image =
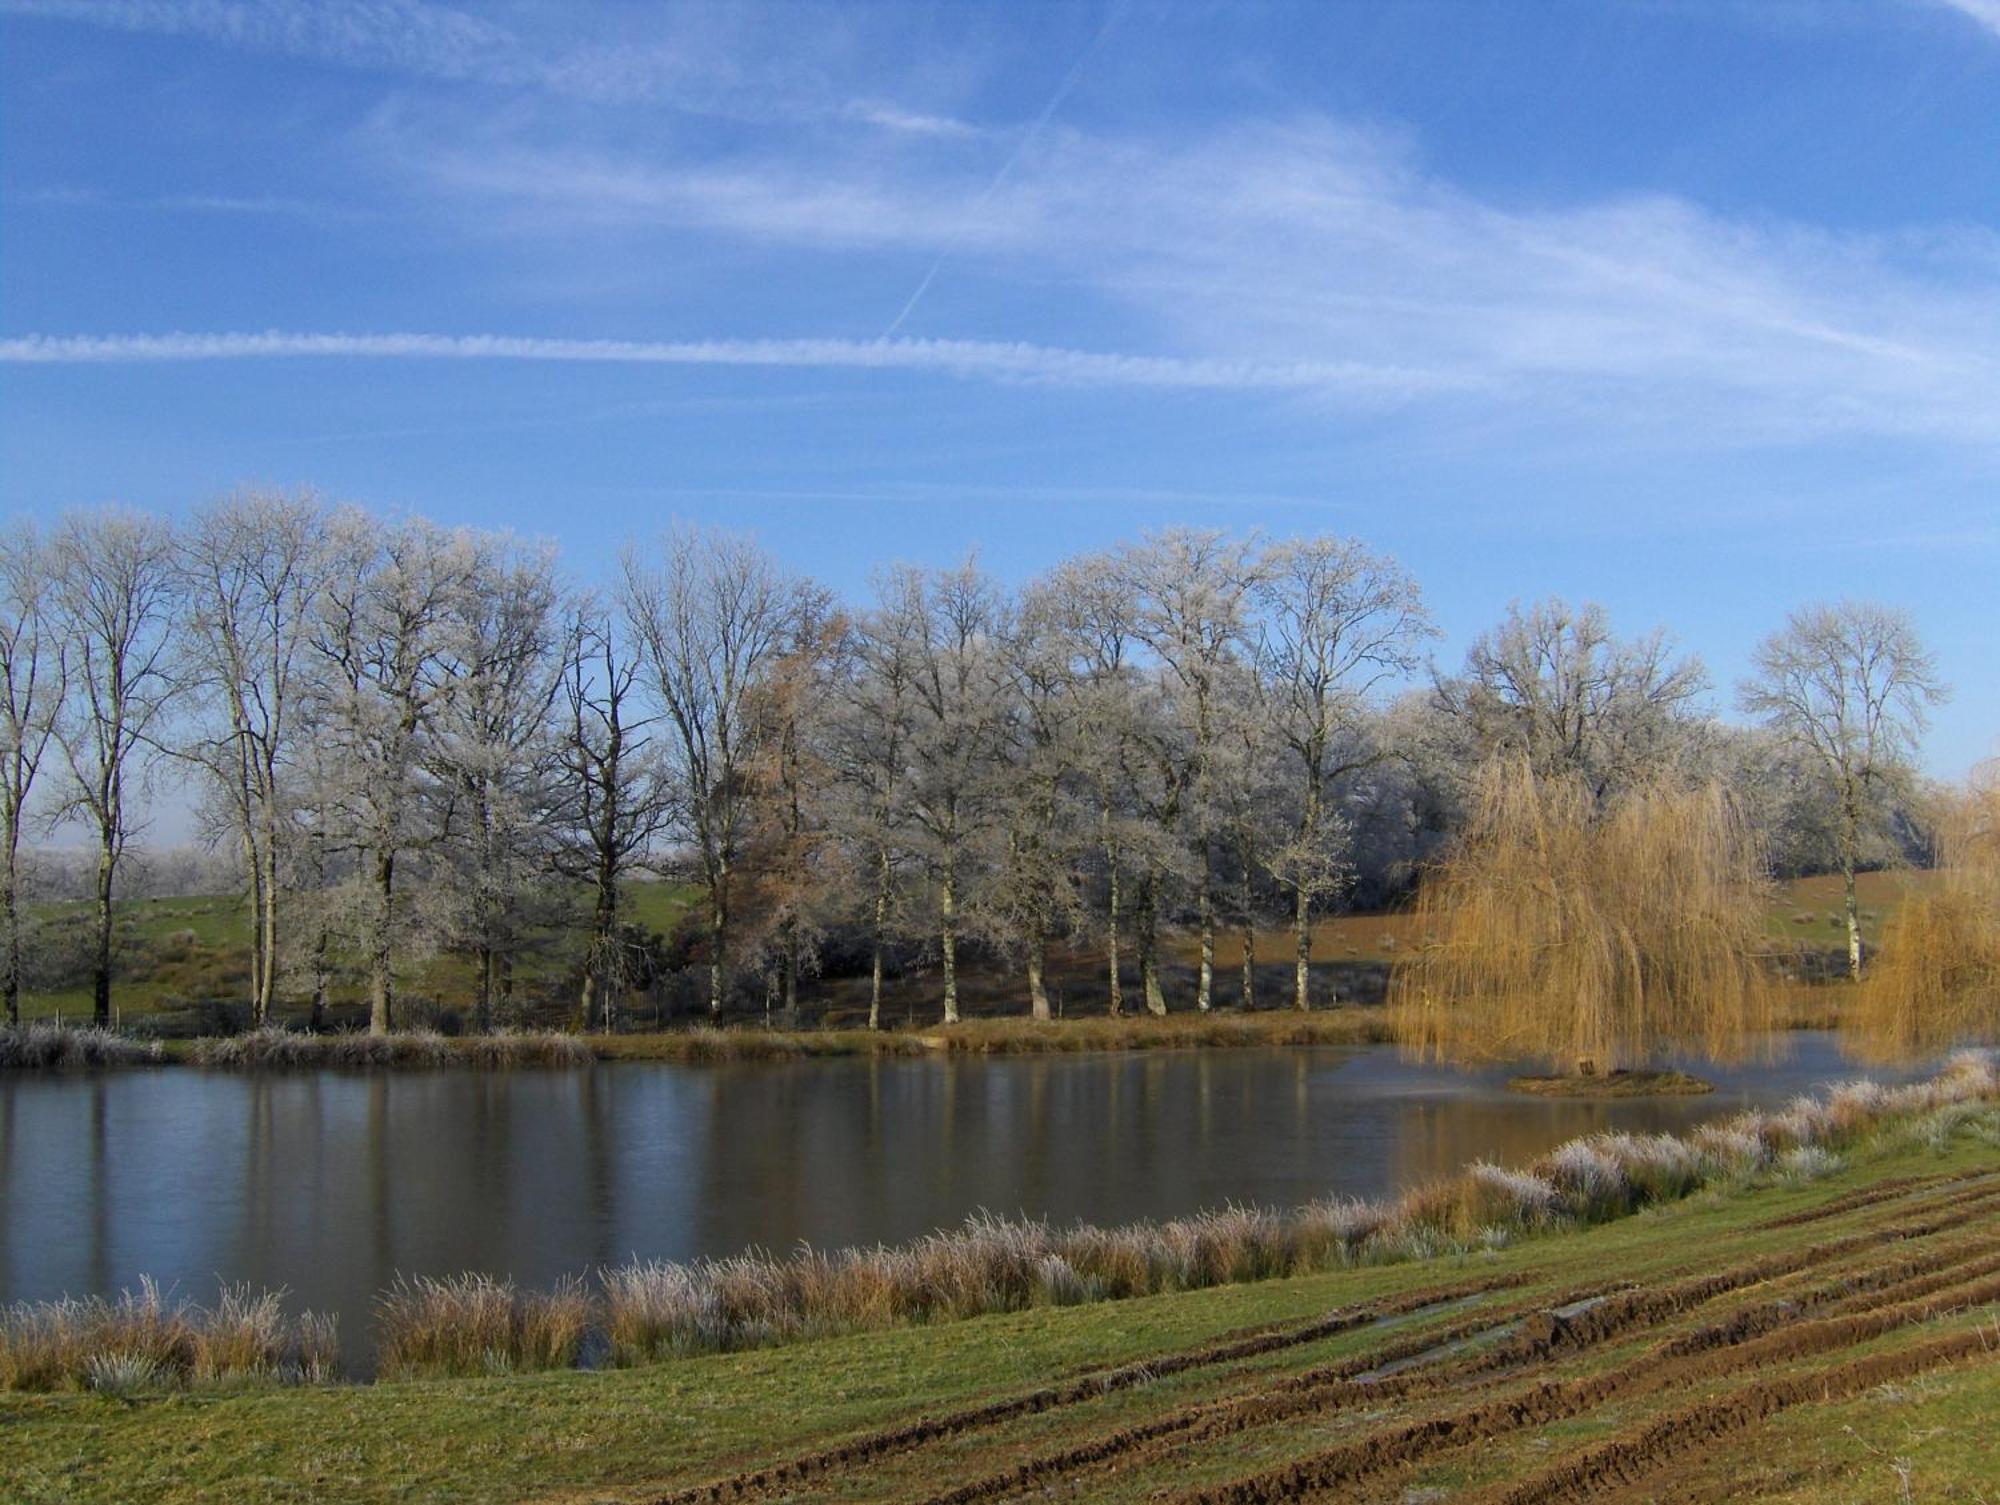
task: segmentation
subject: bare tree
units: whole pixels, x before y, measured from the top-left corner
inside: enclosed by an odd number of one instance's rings
[[[1114,565],[1130,615],[1130,633],[1156,660],[1163,716],[1147,746],[1158,789],[1152,812],[1163,831],[1176,834],[1194,883],[1199,952],[1196,1007],[1204,1012],[1211,1007],[1216,927],[1213,889],[1216,800],[1213,781],[1218,730],[1217,713],[1232,675],[1243,672],[1249,599],[1258,579],[1253,540],[1235,540],[1216,530],[1173,529],[1119,550]],[[1154,866],[1145,874],[1141,895],[1141,955],[1148,1008],[1164,1013],[1152,938],[1156,922],[1160,871]]]
[[[1296,829],[1270,866],[1293,895],[1295,1009],[1308,1008],[1311,929],[1314,905],[1337,888],[1341,871],[1337,823],[1329,819],[1328,793],[1341,779],[1380,760],[1381,748],[1361,734],[1361,719],[1372,693],[1386,680],[1415,669],[1419,642],[1435,633],[1414,578],[1392,559],[1372,553],[1356,541],[1322,536],[1285,542],[1265,551],[1256,574],[1266,623],[1258,661],[1266,679],[1277,735],[1297,764],[1299,780]]]
[[[620,598],[627,622],[643,652],[651,684],[672,730],[670,764],[677,787],[677,802],[706,892],[709,916],[709,1012],[719,1018],[728,990],[736,868],[753,812],[745,777],[757,727],[749,702],[758,682],[782,651],[797,599],[793,585],[753,540],[714,530],[678,527],[662,539],[655,558],[629,548],[623,557]]]
[[[1615,638],[1603,609],[1592,604],[1575,611],[1553,597],[1528,608],[1512,605],[1501,625],[1473,642],[1462,678],[1437,682],[1438,700],[1472,738],[1468,768],[1499,752],[1524,754],[1537,777],[1579,774],[1597,798],[1643,783],[1660,770],[1686,758],[1706,723],[1696,715],[1696,703],[1708,684],[1699,660],[1674,657],[1672,640],[1661,630],[1628,641]]]
[[[462,628],[467,593],[477,579],[478,553],[472,538],[417,519],[386,527],[348,511],[336,517],[331,530],[332,560],[315,627],[315,644],[326,665],[318,690],[316,725],[328,742],[330,783],[320,796],[341,845],[353,852],[361,867],[356,884],[357,926],[369,982],[371,1033],[387,1033],[394,1025],[396,959],[412,940],[412,914],[399,885],[399,865],[406,856],[435,844],[442,814],[427,754],[443,689],[442,665]]]
[[[576,604],[565,631],[559,709],[555,866],[559,872],[588,883],[591,899],[578,1013],[585,1028],[614,1029],[627,976],[620,916],[621,887],[671,821],[673,805],[652,731],[657,721],[640,713],[636,683],[640,668],[639,655],[629,647],[613,617],[586,601]]]
[[[897,920],[898,878],[907,843],[904,835],[905,759],[914,715],[914,645],[876,614],[847,622],[833,679],[836,698],[828,734],[827,754],[836,786],[833,820],[843,839],[857,851],[857,862],[870,872],[867,928],[872,956],[868,1028],[880,1029],[886,953]]]
[[[546,865],[549,813],[554,800],[555,743],[550,713],[562,682],[554,550],[547,544],[524,545],[490,534],[476,541],[471,579],[457,615],[459,625],[439,663],[437,706],[430,756],[447,801],[447,842],[463,866],[464,933],[477,965],[475,1012],[480,1029],[489,1027],[496,1002],[512,996],[515,960],[525,938],[527,900],[543,888],[535,880]]]
[[[1078,686],[1064,620],[1067,606],[1060,592],[1045,584],[1031,587],[998,644],[998,668],[1005,681],[1003,739],[996,771],[1004,849],[997,861],[998,876],[989,909],[1006,939],[1015,943],[1024,958],[1031,1017],[1042,1022],[1052,1018],[1046,980],[1049,939],[1071,926],[1083,908],[1076,878],[1090,835],[1074,818],[1073,776],[1079,762],[1086,704]]]
[[[282,785],[298,733],[315,606],[326,563],[324,509],[315,496],[247,492],[223,499],[197,511],[178,542],[187,632],[177,635],[184,678],[194,692],[212,701],[220,716],[197,726],[181,751],[208,774],[234,828],[249,886],[252,915],[251,1017],[258,1026],[270,1015],[278,972],[280,897],[287,794]]]
[[[1145,821],[1133,795],[1142,761],[1137,752],[1148,697],[1135,664],[1129,610],[1111,557],[1096,554],[1060,564],[1036,588],[1064,654],[1075,711],[1077,796],[1095,807],[1095,842],[1103,880],[1103,914],[1108,1014],[1116,1018],[1123,1010],[1123,950],[1127,869],[1150,864],[1157,824]],[[1142,962],[1142,976],[1155,976],[1149,963]],[[1150,932],[1141,931],[1142,953]]]
[[[1811,759],[1827,777],[1837,809],[1836,849],[1843,880],[1850,975],[1859,978],[1863,958],[1855,880],[1871,825],[1878,819],[1883,796],[1908,782],[1929,708],[1948,698],[1934,661],[1905,611],[1872,603],[1846,601],[1805,607],[1790,614],[1784,627],[1761,643],[1753,659],[1754,675],[1740,687],[1738,703]]]
[[[995,780],[1005,693],[996,651],[1004,608],[994,584],[969,560],[956,568],[928,572],[903,566],[886,573],[877,587],[881,602],[864,629],[879,640],[895,641],[893,651],[909,668],[910,727],[905,746],[904,830],[936,886],[935,933],[940,943],[944,1024],[959,1021],[957,954],[967,896],[968,860],[994,813]]]
[[[774,995],[790,1028],[799,1022],[799,987],[803,974],[816,963],[825,922],[842,884],[842,855],[835,840],[831,797],[832,774],[826,730],[832,714],[831,688],[846,627],[830,593],[817,586],[799,582],[783,644],[752,695],[751,712],[758,724],[748,776],[753,797],[752,846],[757,877],[756,898],[767,961],[767,1001]]]
[[[111,1022],[113,900],[117,870],[135,828],[129,782],[159,745],[174,693],[170,651],[176,581],[172,534],[160,520],[142,514],[110,509],[65,516],[55,535],[51,559],[52,598],[60,617],[67,666],[68,705],[56,731],[71,778],[61,815],[88,821],[97,839],[95,946],[93,962],[93,1016],[100,1027]]]
[[[9,1025],[18,1025],[22,970],[20,911],[20,839],[29,799],[55,728],[65,693],[65,656],[50,613],[48,581],[51,563],[47,546],[30,523],[16,523],[0,534],[0,925],[5,925],[4,956],[0,956],[0,989]]]

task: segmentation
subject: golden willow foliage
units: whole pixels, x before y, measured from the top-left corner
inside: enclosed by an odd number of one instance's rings
[[[1988,764],[1966,790],[1949,801],[1938,824],[1940,867],[1935,888],[1906,896],[1885,931],[1881,953],[1863,984],[1853,1016],[1852,1049],[1870,1060],[1907,1060],[1936,1054],[1956,1044],[2000,1043],[2000,765]]]
[[[1761,960],[1766,874],[1758,845],[1731,797],[1715,784],[1692,789],[1662,782],[1640,788],[1601,808],[1579,780],[1536,777],[1522,760],[1500,760],[1481,771],[1468,827],[1450,855],[1426,875],[1417,900],[1421,949],[1392,979],[1392,1019],[1399,1039],[1416,1056],[1461,1062],[1542,1059],[1563,1071],[1599,1072],[1632,1066],[1665,1049],[1696,1050],[1714,1059],[1741,1055],[1771,1023],[1771,992]]]

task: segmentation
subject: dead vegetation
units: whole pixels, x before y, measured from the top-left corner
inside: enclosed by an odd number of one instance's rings
[[[245,1286],[225,1287],[212,1307],[170,1298],[148,1279],[135,1292],[127,1290],[114,1299],[95,1297],[20,1304],[0,1310],[0,1390],[89,1389],[120,1396],[136,1392],[242,1383],[307,1383],[333,1379],[336,1365],[335,1319],[309,1312],[293,1317],[284,1313],[282,1292],[254,1293]]]
[[[581,1038],[560,1032],[499,1032],[455,1039],[427,1031],[375,1034],[316,1035],[269,1026],[241,1035],[206,1038],[194,1042],[187,1056],[194,1065],[216,1069],[277,1070],[413,1068],[463,1066],[499,1069],[518,1067],[581,1067],[591,1065],[595,1055]]]
[[[1540,1059],[1567,1073],[1601,1074],[1644,1061],[1667,1049],[1690,1050],[1717,1059],[1741,1055],[1773,1022],[1773,995],[1762,960],[1767,885],[1755,840],[1731,797],[1718,786],[1646,785],[1602,807],[1576,778],[1537,776],[1520,760],[1490,763],[1479,776],[1468,828],[1450,855],[1427,875],[1419,890],[1417,928],[1425,943],[1391,978],[1391,1011],[1397,1034],[1418,1057],[1459,1062]]]
[[[1988,764],[1965,791],[1948,800],[1937,824],[1941,862],[1936,882],[1906,898],[1887,928],[1881,953],[1866,977],[1853,1010],[1852,1047],[1868,1060],[1915,1060],[1961,1044],[1988,1043],[2000,1038],[2000,766]]]

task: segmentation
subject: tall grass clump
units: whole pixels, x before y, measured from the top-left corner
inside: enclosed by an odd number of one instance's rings
[[[597,1318],[597,1307],[580,1281],[570,1277],[549,1292],[521,1291],[512,1281],[475,1273],[443,1278],[402,1279],[377,1299],[376,1363],[384,1380],[425,1376],[483,1376],[574,1367]]]
[[[412,1031],[385,1035],[357,1034],[317,1035],[270,1026],[239,1035],[210,1037],[194,1041],[188,1057],[196,1065],[218,1069],[254,1070],[432,1068],[459,1065],[493,1069],[521,1067],[579,1067],[591,1064],[595,1056],[587,1044],[574,1036],[557,1032],[501,1032],[454,1041],[432,1031]]]
[[[67,1025],[57,1021],[36,1021],[21,1025],[0,1027],[0,1069],[69,1069],[157,1063],[163,1059],[163,1049],[159,1042],[142,1042],[102,1027]]]
[[[1916,1060],[1956,1045],[2000,1042],[2000,765],[1987,764],[1964,792],[1949,800],[1938,824],[1940,868],[1934,888],[1908,895],[1887,926],[1880,953],[1862,984],[1851,1018],[1850,1047],[1868,1060]]]
[[[226,1286],[213,1307],[168,1299],[151,1280],[142,1280],[138,1289],[108,1300],[100,1297],[24,1303],[0,1309],[0,1390],[95,1389],[122,1395],[137,1390],[209,1387],[243,1383],[315,1383],[333,1379],[336,1371],[336,1329],[333,1317],[307,1312],[292,1318],[283,1309],[282,1293]]]
[[[1481,771],[1466,832],[1451,853],[1424,878],[1416,908],[1421,946],[1391,977],[1391,1021],[1399,1039],[1418,1057],[1462,1062],[1541,1059],[1566,1072],[1606,1072],[1639,1063],[1665,1049],[1695,1050],[1716,1059],[1736,1056],[1771,1025],[1772,995],[1761,960],[1766,879],[1759,846],[1732,798],[1717,785],[1688,789],[1665,783],[1642,786],[1603,807],[1577,778],[1538,778],[1522,760],[1496,760]]]

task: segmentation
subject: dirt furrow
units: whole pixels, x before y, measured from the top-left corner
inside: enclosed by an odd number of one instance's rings
[[[1280,1418],[1276,1411],[1266,1419],[1264,1409],[1282,1405],[1284,1415],[1315,1409],[1324,1404],[1323,1390],[1344,1385],[1376,1402],[1421,1382],[1427,1370],[1418,1366],[1381,1383],[1355,1384],[1356,1377],[1375,1369],[1415,1360],[1514,1324],[1551,1304],[1565,1305],[1602,1294],[1602,1287],[1587,1290],[1482,1312],[1476,1319],[1416,1334],[1351,1357],[1289,1376],[1249,1393],[1196,1402],[1113,1431],[925,1498],[921,1505],[965,1505],[1041,1487],[1054,1479],[1120,1458],[1157,1441],[1201,1428],[1204,1437],[1243,1429],[1232,1424],[1205,1430],[1213,1422],[1229,1423],[1240,1412],[1254,1412],[1257,1418],[1246,1426]]]
[[[951,1436],[1084,1401],[1194,1370],[1248,1359],[1323,1340],[1378,1321],[1399,1317],[1521,1285],[1526,1277],[1509,1275],[1416,1291],[1228,1341],[1172,1352],[1114,1368],[1089,1372],[1065,1382],[952,1413],[862,1435],[810,1453],[655,1497],[652,1505],[693,1505],[744,1500],[797,1485],[835,1470],[869,1462]]]
[[[1754,1225],[1757,1231],[1768,1231],[1803,1226],[1906,1197],[1921,1189],[1970,1180],[1975,1176],[1935,1175],[1892,1178],[1846,1193],[1818,1206],[1777,1217]]]
[[[1364,1325],[1523,1284],[1527,1276],[1510,1276],[1414,1292],[1395,1300],[1337,1311],[1327,1316],[1100,1371],[964,1410],[872,1432],[828,1447],[651,1498],[649,1505],[696,1505],[747,1500],[796,1488],[808,1481],[953,1437],[1194,1370],[1235,1362],[1322,1340]],[[1591,1311],[1586,1322],[1525,1329],[1520,1345],[1476,1359],[1455,1377],[1464,1380],[1552,1357],[1560,1349],[1583,1346],[1675,1315],[1727,1291],[1791,1275],[1889,1239],[1920,1239],[1965,1223],[1977,1202],[2000,1199],[2000,1183],[1918,1199],[1894,1210],[1906,1221],[1871,1224],[1862,1232],[1751,1262],[1733,1271],[1691,1277],[1674,1285],[1618,1297]],[[1009,1493],[1022,1469],[1053,1478],[1137,1449],[1175,1443],[1194,1424],[1170,1415],[1137,1424],[1135,1438],[1117,1432],[1007,1473],[959,1487],[944,1499],[967,1501]],[[1285,1383],[1282,1415],[1296,1415],[1317,1405],[1344,1403],[1335,1396],[1359,1372],[1352,1361],[1305,1372]],[[1428,1370],[1361,1387],[1373,1402],[1435,1385]],[[1269,1391],[1220,1405],[1268,1407]],[[1205,1415],[1219,1408],[1211,1401],[1199,1408]],[[1370,1365],[1395,1360],[1371,1354]],[[1223,1432],[1244,1429],[1224,1422]]]
[[[1191,1404],[928,1497],[923,1505],[965,1505],[1042,1488],[1069,1474],[1169,1448],[1174,1450],[1315,1413],[1470,1386],[1526,1363],[1538,1363],[1672,1318],[1732,1290],[1813,1268],[1816,1261],[1872,1246],[1876,1240],[1859,1236],[1644,1291],[1570,1293],[1410,1340],[1402,1345],[1308,1370],[1250,1395]],[[1376,1381],[1358,1382],[1358,1375],[1494,1331],[1521,1316],[1520,1328],[1488,1353],[1447,1365],[1416,1367]],[[1898,1261],[1879,1277],[1865,1280],[1870,1289],[1929,1272],[1958,1257],[1956,1249]],[[1832,1283],[1813,1293],[1814,1305],[1846,1297],[1858,1287],[1852,1280]],[[1561,1315],[1587,1297],[1602,1297],[1584,1311]],[[1795,1304],[1788,1315],[1797,1316],[1805,1308]]]
[[[1175,1498],[1212,1505],[1246,1505],[1346,1486],[1435,1452],[1567,1419],[1627,1393],[1648,1393],[1745,1368],[1788,1361],[1859,1343],[1945,1312],[2000,1299],[2000,1279],[1982,1279],[1870,1313],[1782,1327],[1754,1342],[1732,1346],[1728,1324],[1718,1324],[1704,1331],[1702,1347],[1670,1358],[1656,1350],[1613,1370],[1575,1380],[1546,1379],[1518,1393],[1445,1414],[1393,1426],[1289,1464],[1220,1485],[1195,1489]]]
[[[1678,1457],[1736,1434],[1791,1406],[1852,1398],[1882,1384],[1905,1379],[1966,1359],[1996,1360],[1995,1339],[1982,1331],[1953,1334],[1916,1347],[1869,1355],[1808,1374],[1753,1383],[1720,1398],[1681,1408],[1628,1434],[1592,1448],[1533,1479],[1503,1486],[1479,1498],[1479,1505],[1551,1505],[1587,1501],[1637,1483]]]

